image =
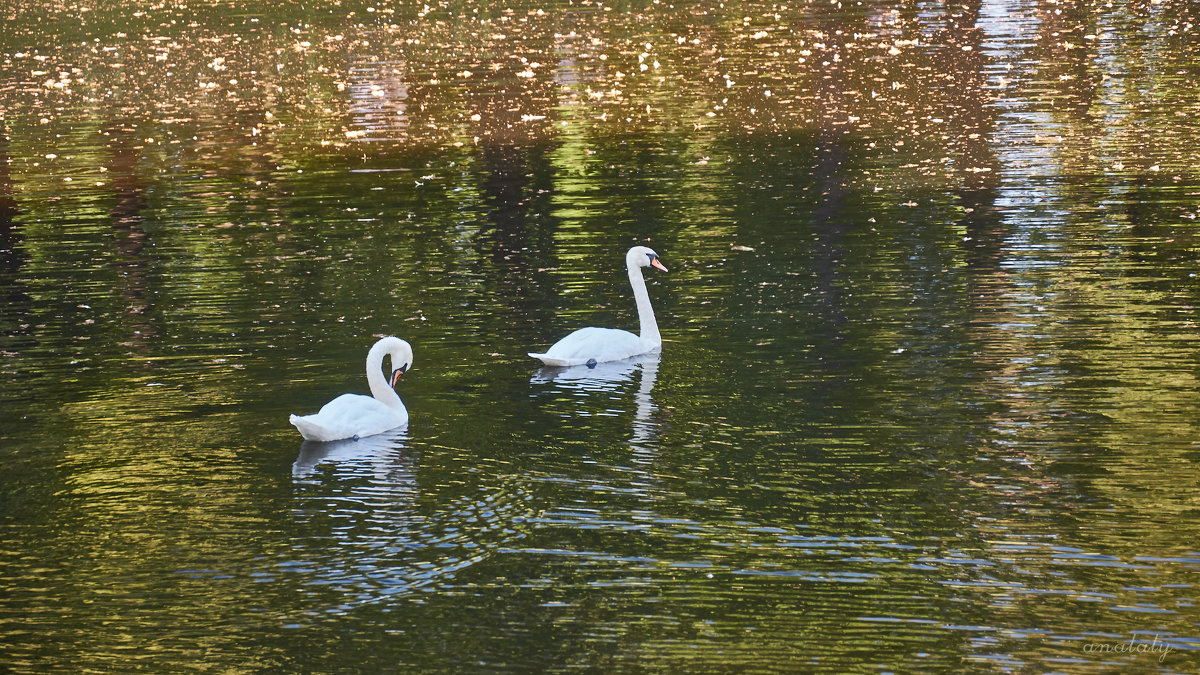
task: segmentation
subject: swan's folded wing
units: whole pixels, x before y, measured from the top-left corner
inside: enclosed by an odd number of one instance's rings
[[[624,330],[594,327],[587,327],[575,331],[558,341],[543,354],[530,353],[530,356],[542,360],[546,365],[559,366],[583,365],[592,362],[604,362],[625,359],[648,351],[647,347],[637,335]]]
[[[305,416],[292,416],[291,421],[307,440],[329,441],[355,437],[363,437],[383,432],[406,424],[408,420],[407,411],[402,408],[394,409],[371,397],[352,394],[343,394],[326,404],[316,414]]]

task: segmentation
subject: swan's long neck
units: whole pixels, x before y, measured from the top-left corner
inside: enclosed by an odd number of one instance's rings
[[[403,409],[403,404],[397,393],[389,384],[382,371],[383,358],[387,352],[387,344],[381,341],[377,343],[369,350],[366,361],[366,371],[369,387],[373,397],[386,405],[390,407]]]
[[[628,267],[628,275],[635,299],[638,312],[640,327],[640,339],[649,346],[661,346],[661,338],[643,275],[639,266],[630,263]]]

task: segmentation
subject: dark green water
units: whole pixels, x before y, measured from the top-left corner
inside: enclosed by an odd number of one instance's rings
[[[1186,1],[870,3],[481,4],[236,3],[77,6],[38,1],[0,10],[0,467],[0,669],[9,672],[329,672],[460,671],[805,672],[1194,672],[1200,665],[1200,353],[1197,348],[1200,73],[1192,7]],[[345,392],[367,393],[361,363],[376,335],[411,341],[416,362],[397,389],[412,415],[408,429],[355,442],[306,445],[286,420]],[[654,246],[671,272],[647,277],[665,343],[661,355],[590,370],[543,372],[526,356],[583,324],[636,328],[622,255],[635,242]]]

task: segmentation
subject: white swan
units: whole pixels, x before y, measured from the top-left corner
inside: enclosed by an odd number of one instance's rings
[[[626,256],[628,275],[634,294],[639,316],[640,336],[624,330],[590,327],[579,329],[560,340],[543,353],[529,353],[529,356],[539,359],[549,366],[595,365],[596,363],[619,360],[659,350],[662,342],[646,287],[641,268],[652,266],[665,272],[667,268],[659,261],[658,254],[651,249],[643,246],[635,246],[629,250]]]
[[[389,335],[379,340],[371,347],[366,358],[366,374],[372,396],[344,394],[324,405],[317,413],[305,416],[291,415],[289,419],[306,440],[323,442],[370,436],[407,424],[409,415],[403,403],[393,388],[400,375],[412,366],[412,349],[408,342]],[[385,354],[390,357],[392,370],[390,381],[384,378],[381,368]]]

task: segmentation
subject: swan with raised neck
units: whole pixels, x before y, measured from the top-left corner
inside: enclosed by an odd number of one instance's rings
[[[545,353],[529,353],[531,357],[539,359],[547,366],[594,365],[601,362],[619,360],[656,351],[661,349],[662,340],[648,293],[642,269],[646,267],[653,267],[662,271],[667,271],[656,252],[646,246],[634,246],[626,253],[626,266],[638,313],[640,334],[636,335],[626,330],[594,327],[581,328],[563,338],[550,347]]]

